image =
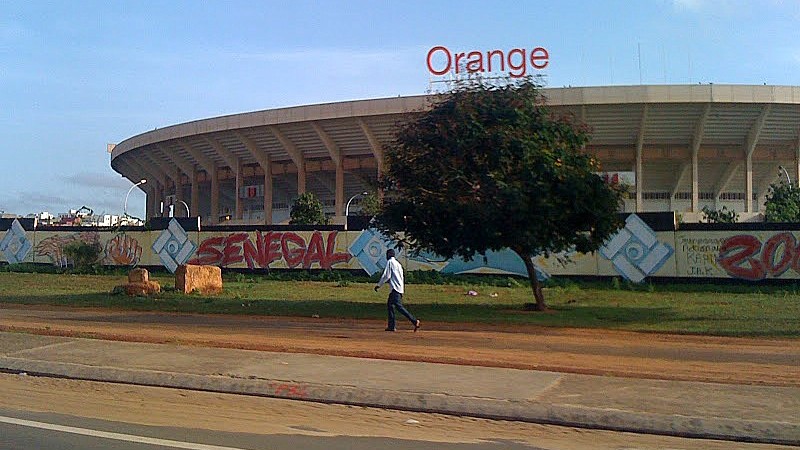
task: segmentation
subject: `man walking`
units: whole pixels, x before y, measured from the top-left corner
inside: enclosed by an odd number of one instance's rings
[[[395,251],[389,248],[386,252],[387,263],[384,272],[374,288],[376,292],[387,280],[391,289],[387,300],[388,316],[388,325],[385,331],[396,331],[395,324],[395,308],[409,320],[413,324],[415,333],[420,327],[420,321],[415,318],[402,304],[402,298],[404,291],[404,280],[403,269],[401,265],[395,258]]]

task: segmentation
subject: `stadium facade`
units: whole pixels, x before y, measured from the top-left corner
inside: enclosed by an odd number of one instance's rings
[[[274,224],[288,221],[290,204],[299,194],[310,191],[320,198],[336,223],[344,223],[346,201],[369,188],[381,173],[384,152],[399,125],[428,109],[435,98],[423,95],[332,103],[266,110],[204,119],[161,128],[132,137],[116,145],[111,152],[111,167],[134,184],[145,178],[147,182],[139,186],[147,195],[146,217],[168,214],[161,204],[175,204],[174,215],[200,216],[205,224]],[[800,178],[800,87],[703,84],[548,88],[543,91],[556,114],[571,114],[591,127],[592,139],[586,150],[596,155],[606,172],[632,174],[635,181],[624,212],[676,211],[687,222],[699,220],[704,205],[716,210],[724,206],[740,213],[741,220],[758,220],[770,185],[782,178],[797,183]]]

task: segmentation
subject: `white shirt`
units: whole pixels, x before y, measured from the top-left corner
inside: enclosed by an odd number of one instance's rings
[[[388,281],[391,288],[401,294],[404,294],[404,280],[403,269],[400,263],[393,257],[387,260],[385,269],[377,284],[378,288]]]

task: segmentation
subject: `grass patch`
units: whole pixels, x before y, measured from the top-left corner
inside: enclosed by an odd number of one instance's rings
[[[502,277],[499,283],[480,282],[453,284],[416,284],[408,286],[404,302],[418,316],[428,321],[559,326],[736,336],[800,337],[800,295],[795,287],[766,287],[695,285],[631,285],[594,282],[588,283],[569,282],[551,283],[544,292],[552,313],[523,312],[522,304],[532,301],[530,290],[524,283],[507,283],[513,286],[503,286]],[[336,318],[385,318],[386,288],[375,294],[368,279],[333,277],[328,281],[272,280],[256,276],[226,276],[224,293],[216,295],[183,295],[174,291],[172,275],[156,274],[152,278],[160,282],[166,291],[156,297],[131,297],[110,294],[114,286],[126,282],[124,275],[87,275],[1,272],[0,277],[0,304],[7,303],[86,307],[101,307],[132,310],[219,314],[240,314]],[[469,290],[478,291],[478,296],[463,295]]]

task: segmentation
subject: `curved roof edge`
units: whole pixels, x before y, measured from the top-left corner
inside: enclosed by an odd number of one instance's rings
[[[401,114],[424,110],[431,95],[417,95],[308,105],[233,114],[192,121],[160,128],[131,137],[118,144],[112,152],[112,161],[118,156],[130,150],[151,144],[194,135],[262,126],[277,125],[286,123],[381,115]],[[645,85],[548,88],[543,89],[551,106],[660,103],[754,103],[758,104],[773,103],[800,104],[800,86],[699,84],[695,85]]]

